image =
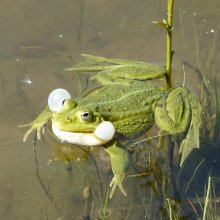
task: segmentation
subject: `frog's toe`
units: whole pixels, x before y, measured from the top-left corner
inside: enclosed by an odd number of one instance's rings
[[[118,184],[118,186],[120,190],[123,194],[125,196],[127,196],[127,194],[124,189],[122,185],[123,184]]]
[[[30,129],[28,129],[25,133],[23,138],[23,142],[26,142],[27,139],[29,135],[30,135],[33,130],[31,127]]]
[[[111,189],[112,187],[109,198],[111,199],[115,191],[117,185],[116,182],[113,181],[114,178],[113,178],[110,184]]]
[[[23,142],[26,142],[27,139],[31,133],[35,130],[37,131],[37,137],[40,141],[41,139],[41,134],[42,126],[38,127],[34,126],[31,126],[25,133],[23,137]],[[25,127],[21,125],[21,126],[18,127]]]
[[[42,127],[38,127],[37,130],[37,136],[38,140],[41,140],[41,135]]]
[[[110,187],[112,188],[111,191],[109,198],[111,199],[114,193],[117,186],[118,186],[120,190],[124,196],[127,196],[127,194],[124,189],[122,185],[122,183],[117,181],[116,177],[113,177],[113,178],[110,183]]]

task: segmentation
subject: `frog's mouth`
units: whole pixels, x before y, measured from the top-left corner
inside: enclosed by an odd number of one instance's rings
[[[73,132],[65,131],[58,129],[52,122],[52,128],[53,132],[61,141],[65,141],[69,143],[85,146],[98,146],[107,143],[113,138],[115,131],[114,125],[110,122],[109,121],[105,121],[101,123],[100,123],[94,131],[90,133],[85,133]]]

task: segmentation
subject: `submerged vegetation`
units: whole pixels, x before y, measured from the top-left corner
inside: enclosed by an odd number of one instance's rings
[[[71,161],[84,161],[89,158],[92,162],[97,173],[97,188],[93,187],[93,178],[88,173],[84,173],[87,185],[83,192],[85,211],[82,219],[116,219],[113,211],[121,211],[121,219],[129,219],[132,210],[141,210],[141,215],[136,219],[169,219],[173,220],[186,219],[218,219],[218,203],[217,199],[218,193],[215,189],[215,179],[218,183],[218,177],[212,177],[211,168],[204,182],[207,182],[204,195],[199,194],[199,190],[195,190],[189,197],[189,192],[196,181],[197,172],[204,166],[205,158],[199,158],[191,168],[189,160],[200,151],[208,151],[220,145],[219,129],[220,125],[220,118],[217,84],[212,85],[206,78],[207,67],[203,71],[198,57],[198,68],[185,62],[183,71],[185,75],[185,66],[196,71],[202,82],[199,102],[194,94],[185,86],[185,79],[181,86],[175,87],[172,81],[172,61],[174,54],[172,47],[173,17],[173,10],[174,0],[168,0],[167,20],[153,22],[166,30],[167,40],[166,66],[164,67],[139,61],[101,57],[83,54],[83,61],[65,70],[77,72],[79,78],[81,72],[93,72],[97,74],[89,79],[96,79],[102,86],[81,94],[77,99],[72,99],[70,95],[64,92],[66,96],[59,99],[60,93],[51,98],[55,101],[55,111],[50,102],[35,120],[25,126],[31,127],[24,135],[24,142],[31,132],[36,130],[35,140],[33,144],[37,177],[42,187],[44,192],[59,214],[63,215],[62,211],[52,195],[41,179],[39,172],[36,150],[36,138],[40,139],[42,130],[46,124],[52,125],[52,131],[61,142],[61,146],[56,147],[56,158],[65,162],[67,171],[72,173]],[[102,146],[102,150],[106,152],[111,163],[110,178],[104,174],[97,161],[99,157],[93,153]],[[133,205],[131,199],[130,204],[126,201],[124,206],[113,197],[123,196],[121,200],[134,194],[131,190],[127,190],[132,183],[135,187],[135,196],[138,202]],[[164,83],[162,87],[147,80],[164,78]],[[213,54],[213,45],[208,55],[206,67],[208,66]],[[191,176],[184,182],[183,177],[189,168]],[[110,209],[111,201],[116,201],[116,206]],[[94,214],[94,202],[95,208],[101,206],[101,209]],[[156,123],[158,127],[148,131]],[[156,136],[154,132],[159,132]]]

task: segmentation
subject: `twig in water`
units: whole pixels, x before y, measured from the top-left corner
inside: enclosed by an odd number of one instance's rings
[[[188,201],[193,210],[197,217],[198,219],[199,215],[194,205],[190,199],[188,197],[187,199]]]
[[[57,211],[59,214],[60,215],[61,215],[61,211],[54,200],[53,196],[49,193],[47,188],[43,182],[40,176],[39,169],[38,161],[37,156],[36,139],[37,141],[37,131],[35,131],[34,138],[32,142],[33,144],[34,161],[35,163],[35,170],[37,179],[39,182],[46,196],[54,206]]]

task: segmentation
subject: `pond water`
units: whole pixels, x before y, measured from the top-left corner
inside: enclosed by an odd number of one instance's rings
[[[41,141],[37,141],[35,154],[33,150],[32,134],[25,143],[21,142],[26,129],[17,129],[18,125],[30,122],[43,108],[47,102],[48,94],[57,87],[68,89],[75,98],[79,93],[79,81],[74,73],[63,71],[77,61],[81,60],[80,54],[84,53],[107,57],[114,57],[130,59],[137,59],[164,65],[166,52],[165,30],[156,25],[151,21],[166,19],[166,1],[158,0],[123,0],[119,1],[97,0],[46,0],[42,1],[26,0],[13,1],[1,0],[0,12],[1,16],[0,69],[0,116],[1,120],[0,131],[0,219],[33,219],[81,219],[88,214],[93,219],[101,219],[107,189],[112,176],[108,155],[101,149],[96,149],[91,152],[93,159],[84,152],[75,147],[74,159],[71,165],[58,160],[63,158],[60,153],[60,149],[69,151],[70,146],[62,146],[58,141],[53,139],[49,129]],[[212,88],[219,88],[220,35],[219,37],[220,0],[194,0],[188,1],[180,0],[175,2],[173,46],[175,52],[173,62],[174,84],[180,84],[184,81],[183,64],[186,71],[186,84],[200,98],[202,85],[200,72],[204,73]],[[220,156],[218,132],[213,131],[213,122],[219,116],[215,110],[215,101],[210,93],[203,112],[206,117],[210,116],[202,125],[211,130],[210,135],[203,127],[202,132],[204,147],[191,155],[180,175],[179,180],[187,191],[186,196],[196,203],[186,208],[189,219],[193,219],[195,215],[194,208],[201,214],[196,195],[203,198],[208,175],[214,176],[219,184],[220,168]],[[129,196],[124,197],[118,189],[107,205],[107,219],[163,219],[157,202],[153,206],[155,193],[147,187],[144,178],[126,178],[123,184]],[[144,163],[146,158],[154,159],[152,147],[156,143],[149,143],[150,147],[146,152],[139,155],[144,158],[139,161]],[[91,199],[86,201],[82,194],[86,187],[91,187]],[[216,197],[220,195],[219,185],[215,184]],[[166,164],[162,158],[158,163],[166,170]],[[128,174],[136,174],[135,170],[131,168]],[[84,88],[86,84],[86,78],[82,77]],[[153,130],[147,135],[156,135]],[[159,154],[167,154],[164,149]],[[214,133],[215,139],[210,140]],[[219,128],[216,122],[214,128]],[[209,109],[211,114],[206,114]]]

